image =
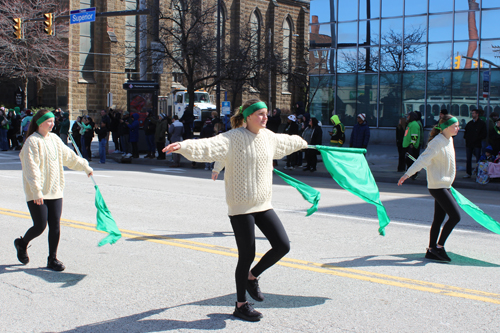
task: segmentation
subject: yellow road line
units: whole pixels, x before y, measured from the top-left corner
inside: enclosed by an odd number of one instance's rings
[[[497,304],[500,304],[500,294],[451,286],[425,281],[411,279],[355,269],[333,266],[335,265],[324,264],[289,258],[284,258],[277,264],[282,266],[325,274],[392,286],[414,290],[434,293],[449,296]],[[136,239],[198,251],[220,255],[233,257],[237,257],[237,250],[232,248],[225,247],[187,240],[128,230],[120,229],[123,237]],[[95,224],[66,219],[62,219],[61,224],[69,227],[91,231],[105,233],[95,229]],[[2,208],[0,208],[0,214],[20,218],[31,219],[29,213]],[[258,253],[255,257],[260,258],[263,254]]]

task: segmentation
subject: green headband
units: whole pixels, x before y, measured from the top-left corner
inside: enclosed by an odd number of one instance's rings
[[[437,129],[441,130],[441,131],[449,127],[455,123],[458,122],[458,119],[454,117],[452,117],[452,118],[445,122],[434,127]]]
[[[55,117],[53,113],[52,112],[48,112],[45,114],[36,121],[37,125],[39,126],[45,121],[50,118],[54,118]]]
[[[245,120],[245,122],[247,117],[256,111],[264,108],[267,109],[267,105],[263,102],[262,101],[255,103],[246,108],[243,112],[243,115]]]

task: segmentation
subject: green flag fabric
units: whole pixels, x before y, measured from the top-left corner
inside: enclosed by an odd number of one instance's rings
[[[113,244],[121,238],[121,233],[118,228],[115,221],[112,216],[105,202],[97,185],[95,185],[96,194],[95,199],[95,204],[97,211],[96,217],[97,221],[96,229],[98,230],[108,232],[106,233],[110,234],[100,241],[98,245],[102,246],[106,244]]]
[[[307,210],[306,216],[310,216],[312,214],[317,211],[318,205],[321,195],[319,191],[304,183],[274,168],[274,172],[284,180],[288,184],[297,189],[302,195],[305,200],[314,205]]]
[[[463,210],[477,222],[487,229],[495,233],[500,234],[500,224],[490,216],[485,213],[477,206],[470,201],[460,193],[452,187],[450,189],[452,194],[459,205]]]
[[[389,224],[390,220],[384,207],[380,199],[379,191],[365,157],[366,149],[324,146],[316,145],[309,148],[315,148],[320,152],[325,166],[328,171],[334,180],[343,188],[367,202],[376,206],[377,213],[379,221],[379,234],[385,236],[385,227]]]

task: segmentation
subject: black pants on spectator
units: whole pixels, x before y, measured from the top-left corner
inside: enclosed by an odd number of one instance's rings
[[[308,149],[305,151],[306,163],[307,163],[306,168],[313,169],[311,170],[316,170],[317,162],[317,151],[314,149]]]
[[[444,246],[447,239],[453,229],[460,220],[461,218],[457,203],[451,193],[450,189],[429,189],[430,194],[434,197],[435,201],[434,218],[431,226],[429,246],[431,248],[435,248],[437,244]],[[449,217],[441,231],[441,226],[447,214]]]
[[[416,160],[419,156],[420,150],[419,148],[415,148],[411,146],[410,146],[406,148],[406,152],[410,155]],[[406,157],[406,161],[407,169],[414,163],[414,161],[408,157]],[[418,174],[419,173],[415,173],[412,177],[412,178],[416,178],[416,177]]]
[[[43,205],[37,205],[34,201],[30,201],[27,203],[33,222],[33,226],[26,233],[23,238],[26,245],[32,240],[42,234],[48,223],[49,229],[48,239],[49,243],[49,257],[56,257],[60,236],[60,220],[62,212],[63,200],[61,197],[60,199],[48,200],[44,200]]]
[[[131,142],[132,148],[132,157],[135,158],[139,158],[138,142]]]
[[[290,243],[285,230],[279,218],[272,209],[266,211],[241,215],[229,216],[236,240],[238,251],[238,261],[235,274],[237,294],[237,302],[246,302],[246,288],[249,271],[255,257],[255,225],[259,228],[270,243],[272,248],[264,255],[251,271],[256,278],[265,270],[273,265],[289,252],[290,248]]]
[[[166,158],[166,154],[162,152],[162,151],[165,146],[165,142],[156,142],[156,146],[158,154],[157,160],[165,160]]]

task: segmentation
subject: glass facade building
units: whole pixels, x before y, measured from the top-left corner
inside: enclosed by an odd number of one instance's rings
[[[460,120],[462,128],[470,119],[470,111],[476,108],[486,110],[488,98],[483,98],[483,74],[491,65],[484,61],[474,61],[467,58],[486,60],[493,64],[490,79],[490,111],[500,112],[500,69],[494,66],[500,66],[500,23],[500,0],[310,0],[310,20],[310,112],[325,124],[330,124],[329,119],[333,113],[338,114],[347,126],[354,125],[357,113],[365,113],[370,127],[393,128],[398,124],[399,118],[411,111],[421,111],[424,127],[432,127],[437,121],[440,109],[446,109]]]

